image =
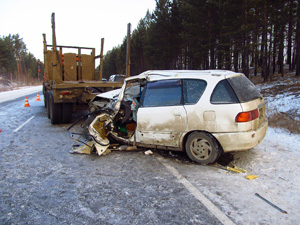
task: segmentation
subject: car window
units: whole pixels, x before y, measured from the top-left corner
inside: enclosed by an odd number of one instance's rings
[[[120,76],[115,76],[114,79],[114,81],[118,82],[122,82],[125,78],[126,77]]]
[[[145,92],[143,93],[142,100],[141,102],[143,107],[147,107],[166,106],[171,106],[178,105],[182,104],[181,80],[162,80],[160,81],[151,82],[147,83],[147,84]]]
[[[247,102],[261,97],[261,95],[260,93],[252,82],[245,76],[236,76],[238,77],[233,77],[228,79],[229,82],[233,88],[241,103],[243,102]]]
[[[183,80],[183,90],[184,100],[184,104],[194,104],[198,102],[203,93],[205,89],[207,84],[206,81],[197,79],[187,79]]]
[[[239,103],[239,101],[231,86],[227,80],[228,79],[223,79],[225,80],[220,81],[215,88],[211,96],[211,100],[210,100],[212,104],[226,104]]]

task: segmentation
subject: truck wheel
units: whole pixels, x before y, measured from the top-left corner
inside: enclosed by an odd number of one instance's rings
[[[58,103],[54,103],[54,100],[52,92],[48,93],[48,100],[49,98],[48,104],[49,102],[48,106],[50,114],[50,119],[52,124],[57,124],[61,123],[62,119],[62,104]]]
[[[47,107],[47,100],[48,102],[47,98],[47,94],[44,94],[44,105],[46,109]]]
[[[43,83],[43,87],[42,91],[43,89],[44,101],[44,105],[47,109],[47,92],[44,84]]]
[[[185,145],[186,151],[187,154],[190,159],[200,164],[208,164],[212,163],[216,161],[220,155],[221,154],[219,154],[221,150],[217,142],[213,136],[207,133],[201,132],[195,132],[189,135]]]
[[[70,123],[72,119],[72,103],[63,103],[62,106],[62,123]]]
[[[43,96],[45,96],[47,107],[47,115],[50,120],[50,108],[49,104],[50,106],[49,99],[49,94],[47,93]]]

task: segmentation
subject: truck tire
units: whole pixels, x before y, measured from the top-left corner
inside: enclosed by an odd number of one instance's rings
[[[47,109],[47,92],[44,84],[43,83],[43,88],[42,89],[44,97],[44,105]]]
[[[44,96],[44,105],[46,109],[47,107],[47,101],[48,101],[47,97],[47,93],[45,93]]]
[[[49,100],[49,94],[47,93],[43,96],[45,96],[47,106],[46,110],[47,108],[47,114],[49,120],[50,118],[50,110],[49,103],[50,105]]]
[[[53,94],[54,93],[50,92],[48,94],[48,105],[50,116],[51,124],[57,124],[61,123],[62,119],[62,104],[60,103],[54,103],[54,99]]]
[[[62,123],[70,123],[72,119],[72,103],[63,103],[62,106]]]

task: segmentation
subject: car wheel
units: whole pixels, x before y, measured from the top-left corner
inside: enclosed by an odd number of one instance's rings
[[[186,152],[189,158],[194,161],[200,164],[208,164],[212,163],[216,161],[220,155],[221,150],[215,138],[210,134],[202,132],[195,132],[189,135],[185,145]]]

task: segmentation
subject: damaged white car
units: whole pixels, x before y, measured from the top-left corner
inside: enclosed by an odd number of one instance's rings
[[[162,149],[176,151],[185,151],[190,159],[201,164],[207,164],[215,162],[223,152],[227,152],[248,150],[259,144],[264,138],[266,134],[268,123],[265,113],[266,108],[264,99],[251,81],[242,74],[229,71],[214,70],[200,71],[185,70],[167,71],[147,71],[137,76],[130,77],[125,80],[122,89],[99,95],[92,101],[90,107],[91,111],[96,112],[96,118],[89,124],[88,131],[92,139],[89,144],[90,149],[95,147],[99,155],[104,154],[112,143],[118,143],[136,148],[157,149]]]

